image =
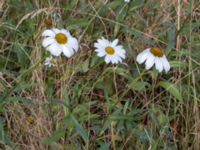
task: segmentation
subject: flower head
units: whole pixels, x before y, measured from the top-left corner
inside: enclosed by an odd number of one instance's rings
[[[78,47],[79,47],[77,39],[71,36],[70,32],[64,29],[58,30],[60,29],[54,28],[46,30],[42,33],[42,35],[44,38],[42,45],[54,56],[59,56],[63,52],[64,55],[69,58],[70,57],[76,52],[78,51]]]
[[[125,59],[125,55],[126,51],[124,50],[122,45],[117,45],[118,43],[118,39],[116,39],[113,41],[112,42],[107,40],[102,37],[102,38],[97,40],[97,43],[94,44],[95,50],[98,54],[96,54],[100,57],[104,57],[105,55],[105,61],[107,64],[111,62],[112,64],[116,64],[123,61],[121,60],[124,59]]]
[[[151,68],[155,64],[156,69],[160,72],[162,72],[164,69],[166,73],[167,72],[170,70],[170,65],[163,51],[159,48],[155,47],[156,48],[148,48],[146,49],[138,55],[136,59],[139,64],[141,64],[145,62],[145,65],[147,70]]]
[[[124,2],[129,3],[131,1],[129,0],[124,0]]]
[[[51,55],[49,58],[48,56],[45,60],[44,65],[48,67],[55,66],[56,64],[56,59],[54,59]]]

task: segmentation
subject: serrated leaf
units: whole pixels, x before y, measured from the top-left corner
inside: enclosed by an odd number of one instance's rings
[[[162,81],[158,83],[159,84],[157,85],[162,87],[167,91],[181,102],[183,102],[183,100],[182,96],[179,91],[175,84],[171,83],[167,81]]]

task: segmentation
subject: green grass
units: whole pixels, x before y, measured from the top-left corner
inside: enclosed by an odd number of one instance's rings
[[[0,83],[0,149],[33,149],[42,150],[48,149],[55,150],[60,149],[74,150],[78,149],[103,150],[139,149],[144,150],[150,149],[154,150],[161,149],[169,150],[174,149],[200,149],[200,114],[199,110],[200,94],[200,43],[200,29],[199,14],[200,6],[198,0],[184,1],[132,0],[128,5],[122,0],[105,1],[101,0],[46,0],[42,1],[36,0],[2,0],[0,6]],[[50,17],[56,27],[69,29],[73,36],[77,37],[80,45],[79,51],[70,60],[63,56],[59,57],[57,67],[47,68],[43,65],[45,57],[49,55],[42,45],[42,38],[41,34],[46,28],[44,21]],[[94,51],[94,41],[103,36],[111,40],[118,38],[126,50],[127,57],[123,64],[113,65],[105,64],[104,60],[97,57]],[[162,47],[172,67],[169,73],[159,73],[154,69],[148,71],[144,69],[144,65],[138,65],[135,60],[138,53],[148,47]]]

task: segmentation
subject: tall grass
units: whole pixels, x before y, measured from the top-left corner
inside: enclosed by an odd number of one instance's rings
[[[121,0],[46,0],[42,1],[36,0],[0,0],[0,14],[1,18],[0,27],[0,133],[0,149],[29,149],[41,150],[50,149],[55,150],[59,149],[72,150],[81,149],[98,150],[139,149],[143,150],[150,149],[154,150],[159,149],[191,149],[200,150],[200,115],[199,111],[200,91],[200,50],[199,22],[200,4],[198,0],[182,1],[169,0],[165,1],[153,0],[132,0],[129,4]],[[68,29],[78,40],[80,44],[79,51],[72,58],[68,59],[63,56],[59,57],[57,67],[47,68],[43,64],[45,57],[49,55],[42,45],[41,33],[47,28],[44,22],[46,18],[52,19],[55,27]],[[102,36],[111,39],[118,38],[127,51],[127,58],[121,65],[106,65],[103,59],[98,58],[95,53],[93,43]],[[161,47],[169,59],[172,68],[168,74],[164,73],[160,74],[154,69],[148,71],[136,63],[136,55],[145,48],[154,46]]]

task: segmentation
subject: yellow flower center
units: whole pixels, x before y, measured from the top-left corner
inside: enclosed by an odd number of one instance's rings
[[[105,48],[105,50],[109,55],[113,55],[115,52],[115,50],[111,47],[109,46]]]
[[[160,57],[162,57],[164,54],[163,50],[160,49],[160,48],[154,47],[156,48],[151,48],[150,52],[155,56]]]
[[[66,44],[68,40],[65,34],[61,33],[57,33],[55,36],[56,41],[60,44]]]
[[[32,117],[27,117],[26,120],[28,123],[32,124],[34,121]]]

